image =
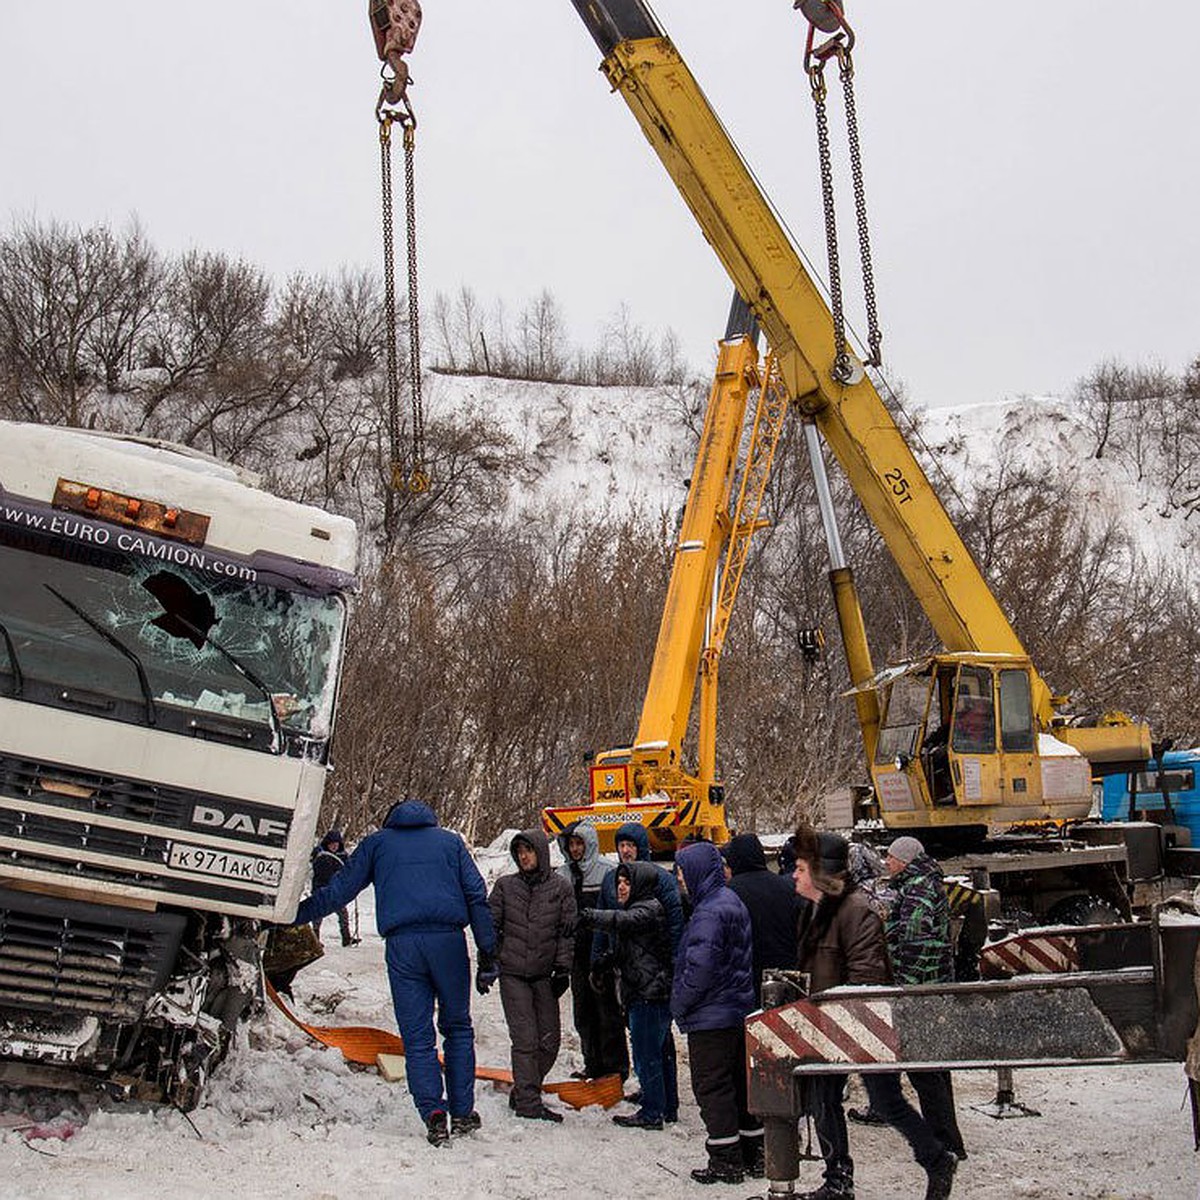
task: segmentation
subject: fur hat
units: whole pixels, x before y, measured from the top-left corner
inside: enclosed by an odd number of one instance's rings
[[[901,836],[893,841],[888,848],[887,854],[895,858],[906,865],[910,864],[920,855],[926,853],[923,844],[913,836]]]

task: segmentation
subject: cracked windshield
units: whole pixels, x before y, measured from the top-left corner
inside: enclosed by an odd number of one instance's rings
[[[10,546],[0,546],[0,693],[135,723],[185,729],[203,713],[212,719],[248,722],[318,740],[329,736],[344,615],[343,603],[335,596],[318,596],[242,581],[221,579],[189,567],[70,546],[64,548],[70,558],[38,554]]]

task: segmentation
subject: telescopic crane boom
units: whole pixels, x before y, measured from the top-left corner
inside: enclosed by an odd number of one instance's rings
[[[943,654],[872,677],[854,601],[838,599],[855,689],[877,693],[881,715],[878,736],[868,735],[870,705],[859,706],[882,820],[893,827],[957,827],[965,832],[1032,819],[1069,819],[1086,815],[1092,803],[1092,776],[1149,757],[1149,730],[1117,717],[1102,727],[1074,728],[1056,713],[1054,699],[860,362],[835,363],[835,322],[824,297],[683,60],[643,0],[572,0],[603,55],[601,70],[629,107],[766,336],[788,395],[829,446],[946,649]]]

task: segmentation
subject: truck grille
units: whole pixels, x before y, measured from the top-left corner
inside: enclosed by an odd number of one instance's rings
[[[87,904],[0,888],[0,1007],[102,1014],[127,1020],[138,1018],[147,999],[163,985],[177,954],[187,918],[179,914],[142,913],[113,906]]]

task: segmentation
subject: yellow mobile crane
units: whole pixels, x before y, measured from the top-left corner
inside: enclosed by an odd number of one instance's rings
[[[1014,822],[1082,818],[1092,806],[1092,773],[1143,760],[1150,754],[1148,729],[1120,718],[1088,728],[1071,725],[1023,646],[862,365],[851,354],[819,289],[677,50],[642,0],[572,0],[603,55],[602,71],[630,108],[763,331],[775,357],[783,388],[806,422],[815,466],[822,462],[817,435],[829,446],[945,647],[944,653],[875,675],[851,579],[829,525],[835,596],[881,821],[890,829],[913,830],[934,827],[967,840]],[[819,2],[808,6],[835,18],[824,29],[838,29],[840,10]]]
[[[703,836],[720,843],[728,841],[723,788],[716,775],[717,682],[719,662],[736,594],[754,533],[763,525],[759,513],[789,403],[771,354],[760,365],[756,332],[746,306],[735,297],[725,338],[718,346],[718,360],[675,550],[670,580],[636,737],[632,745],[599,753],[590,767],[590,795],[587,804],[544,809],[543,825],[554,836],[578,820],[594,825],[603,848],[611,849],[616,828],[630,820],[645,825],[653,849],[670,850],[688,836]],[[690,771],[684,764],[683,745],[699,679],[697,766]],[[751,399],[755,411],[744,457],[740,453]]]

